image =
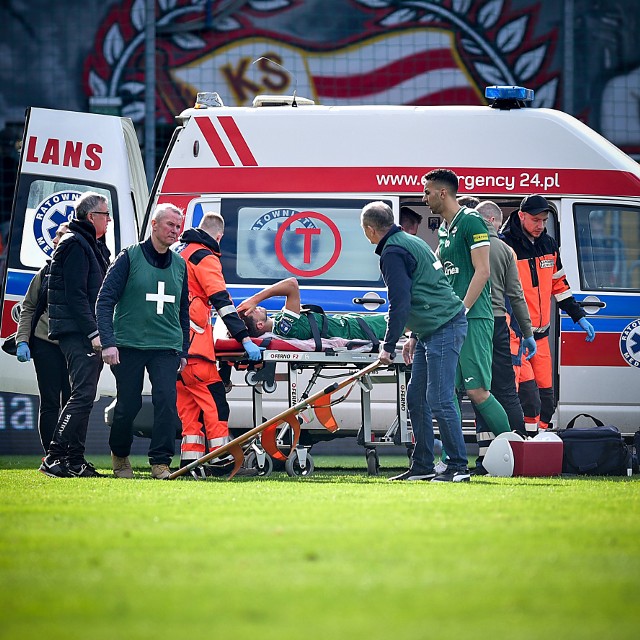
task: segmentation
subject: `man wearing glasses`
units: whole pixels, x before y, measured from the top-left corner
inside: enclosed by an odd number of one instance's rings
[[[104,238],[110,218],[107,197],[94,192],[86,192],[75,202],[75,214],[69,225],[69,232],[64,235],[53,255],[48,288],[49,338],[58,341],[68,366],[71,390],[70,398],[62,410],[46,455],[39,470],[46,475],[53,477],[97,477],[101,476],[84,457],[86,436],[89,418],[96,394],[99,376],[102,368],[101,347],[95,312],[97,296],[109,264],[109,251],[104,242]]]

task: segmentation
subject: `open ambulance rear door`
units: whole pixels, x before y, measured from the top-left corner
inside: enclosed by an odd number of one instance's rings
[[[103,115],[30,108],[27,114],[19,171],[14,198],[10,230],[6,246],[5,265],[0,293],[1,314],[0,341],[16,331],[21,302],[36,271],[42,267],[53,252],[52,240],[59,225],[73,216],[74,202],[84,191],[93,190],[108,197],[111,219],[106,238],[113,259],[120,249],[137,241],[148,201],[148,192],[141,155],[134,127],[129,119]],[[19,363],[16,358],[0,352],[2,391],[20,393],[38,393],[32,364]],[[110,395],[115,394],[115,385],[109,369],[105,367],[100,384],[100,393]]]
[[[564,425],[576,414],[586,412],[599,418],[606,424],[616,425],[626,435],[632,435],[640,426],[640,198],[584,197],[580,199],[563,198],[561,215],[563,231],[561,253],[563,264],[576,299],[581,304],[597,333],[593,343],[585,343],[585,333],[564,313],[560,320],[559,373],[559,424]]]

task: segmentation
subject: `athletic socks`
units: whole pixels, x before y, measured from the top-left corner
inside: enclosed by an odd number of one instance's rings
[[[475,407],[482,416],[492,433],[497,436],[501,433],[511,431],[507,415],[504,409],[491,393],[488,398],[480,404]]]

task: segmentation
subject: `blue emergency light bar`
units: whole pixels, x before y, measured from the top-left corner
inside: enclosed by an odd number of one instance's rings
[[[534,90],[519,86],[490,86],[485,88],[485,99],[492,101],[491,106],[495,108],[503,109],[520,108],[526,106],[525,103],[529,103],[533,101],[534,97]]]

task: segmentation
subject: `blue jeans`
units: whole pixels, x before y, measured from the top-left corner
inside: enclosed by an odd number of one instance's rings
[[[432,473],[434,468],[434,457],[433,450],[434,434],[432,420],[434,416],[438,424],[443,445],[449,458],[448,470],[465,470],[467,466],[466,449],[463,436],[461,418],[456,405],[455,388],[455,377],[460,351],[467,332],[467,320],[463,310],[457,315],[431,335],[417,341],[415,350],[407,396],[408,405],[415,441],[415,446],[412,456],[411,469],[417,473]]]

